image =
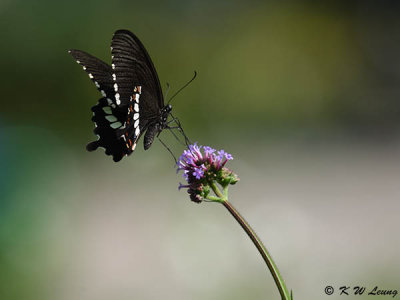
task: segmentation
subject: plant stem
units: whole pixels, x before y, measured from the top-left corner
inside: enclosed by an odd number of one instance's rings
[[[220,202],[227,201],[227,194],[226,192],[224,196],[219,189],[214,181],[210,181],[212,182],[209,182],[210,187],[211,187],[215,194],[219,199],[221,201],[217,201]]]
[[[247,222],[234,207],[228,200],[228,185],[225,186],[222,194],[215,182],[209,182],[210,186],[218,198],[217,202],[222,203],[225,207],[242,227],[253,242],[256,247],[266,263],[273,277],[278,289],[281,296],[282,300],[293,300],[292,296],[290,295],[282,277],[280,274],[278,269],[271,256],[262,242],[255,232]]]
[[[271,256],[264,245],[260,239],[254,231],[247,222],[226,198],[222,203],[225,207],[232,215],[242,227],[253,242],[256,247],[260,253],[267,265],[273,277],[278,289],[281,296],[282,300],[290,300],[291,297],[285,284],[283,279],[280,274],[278,269],[273,260]]]

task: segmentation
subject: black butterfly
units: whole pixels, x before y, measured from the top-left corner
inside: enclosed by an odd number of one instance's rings
[[[170,104],[164,105],[164,99],[157,73],[148,53],[138,38],[131,32],[127,30],[119,30],[114,33],[111,44],[112,62],[111,66],[91,55],[79,50],[70,50],[69,52],[88,74],[103,96],[92,109],[94,115],[92,119],[96,127],[93,132],[100,138],[90,143],[86,147],[88,151],[93,151],[100,147],[105,148],[106,155],[112,155],[115,162],[120,161],[124,155],[130,155],[135,149],[138,140],[144,133],[144,149],[147,150],[152,144],[155,136],[168,126],[167,120],[172,108]]]

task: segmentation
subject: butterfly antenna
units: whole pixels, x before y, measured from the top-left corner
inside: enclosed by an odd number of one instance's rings
[[[197,74],[196,70],[195,72],[194,70],[194,75],[191,80],[190,80],[181,88],[170,98],[167,104],[169,104],[173,98],[177,95],[185,88],[196,78]]]

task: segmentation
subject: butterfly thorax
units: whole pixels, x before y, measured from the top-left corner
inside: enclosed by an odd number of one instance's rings
[[[160,113],[160,117],[158,121],[154,123],[149,125],[145,134],[144,139],[144,149],[147,150],[152,144],[154,140],[155,136],[157,136],[161,131],[167,127],[168,121],[167,123],[168,117],[172,109],[172,106],[168,104],[164,107],[163,108]]]
[[[172,110],[172,106],[169,104],[168,104],[162,108],[160,115],[160,124],[162,125],[162,129],[164,129],[167,125],[167,120],[169,115]]]

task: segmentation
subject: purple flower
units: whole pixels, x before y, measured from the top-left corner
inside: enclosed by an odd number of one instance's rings
[[[187,183],[186,185],[180,184],[179,189],[187,188],[190,195],[191,200],[198,203],[207,198],[210,191],[209,183],[215,181],[222,185],[234,184],[238,181],[237,176],[233,174],[229,169],[225,168],[226,161],[233,159],[232,155],[221,150],[216,153],[216,150],[208,146],[202,146],[195,143],[189,146],[182,154],[177,162],[178,168],[178,172],[183,171],[183,177]]]
[[[233,160],[233,156],[231,154],[227,153],[225,153],[225,158],[228,160]]]
[[[189,170],[184,170],[184,174],[183,172],[182,176],[187,182],[189,179],[189,174],[188,176]]]
[[[219,152],[218,150],[218,157],[217,155],[218,160],[222,160],[225,155],[227,154],[229,154],[224,151],[225,150],[220,150]]]
[[[181,190],[183,188],[188,188],[191,186],[187,185],[184,185],[180,183],[179,184],[178,190]]]
[[[214,153],[216,150],[208,146],[204,146],[203,148],[206,155],[210,155]]]
[[[198,146],[196,141],[193,145],[189,145],[189,152],[191,153],[192,157],[196,157],[198,159],[202,159],[202,155],[200,151],[202,147],[203,146]],[[187,151],[186,149],[185,151]]]
[[[196,179],[198,179],[202,178],[204,174],[204,170],[200,167],[194,167],[193,176],[195,176]]]

